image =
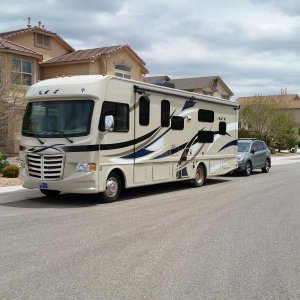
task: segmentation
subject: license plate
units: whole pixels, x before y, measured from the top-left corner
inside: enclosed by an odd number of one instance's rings
[[[40,189],[48,189],[48,183],[40,183],[39,185]]]

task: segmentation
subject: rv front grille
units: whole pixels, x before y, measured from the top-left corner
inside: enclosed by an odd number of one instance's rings
[[[26,159],[28,172],[30,177],[42,180],[58,180],[62,179],[64,166],[65,154],[43,155],[35,154],[31,153],[27,153]]]

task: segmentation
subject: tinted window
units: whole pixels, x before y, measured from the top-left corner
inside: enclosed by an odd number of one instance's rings
[[[214,139],[214,133],[211,131],[199,131],[198,134],[198,142],[201,143],[213,143]]]
[[[251,151],[254,150],[254,151],[258,151],[258,143],[257,142],[253,142],[251,147]]]
[[[105,116],[112,115],[114,118],[114,130],[112,131],[123,132],[127,132],[129,129],[129,108],[128,104],[114,102],[110,102],[106,101],[103,104],[101,114],[99,126],[100,131],[105,131]]]
[[[250,142],[242,141],[238,141],[238,152],[248,152],[250,147]]]
[[[264,150],[264,146],[262,142],[258,141],[257,143],[258,147],[258,151],[263,151]]]
[[[220,122],[219,125],[219,134],[222,135],[226,135],[227,128],[226,127],[226,122]]]
[[[169,127],[170,121],[170,102],[167,100],[162,100],[161,105],[161,126],[164,127]]]
[[[210,122],[210,123],[214,122],[214,112],[210,110],[199,109],[198,114],[198,120],[202,122]]]
[[[139,100],[139,121],[140,125],[145,126],[149,125],[150,115],[150,101],[148,97],[144,96],[142,96]]]
[[[179,116],[173,116],[171,119],[171,128],[174,130],[183,130],[184,128],[184,118]]]

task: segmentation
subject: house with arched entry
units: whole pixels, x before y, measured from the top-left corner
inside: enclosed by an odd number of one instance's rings
[[[61,76],[88,75],[113,75],[134,80],[143,81],[144,75],[148,73],[145,63],[133,49],[128,45],[113,45],[91,49],[76,50],[66,41],[56,33],[45,29],[45,26],[39,22],[37,26],[32,26],[28,17],[28,23],[26,28],[0,33],[0,67],[1,71],[0,78],[1,82],[0,95],[0,152],[9,153],[18,153],[19,142],[19,136],[22,116],[24,109],[24,96],[29,86],[40,80]]]

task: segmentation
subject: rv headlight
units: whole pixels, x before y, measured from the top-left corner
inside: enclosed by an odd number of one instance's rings
[[[244,159],[244,155],[240,155],[242,154],[238,155],[237,154],[237,159],[239,162],[243,160]]]
[[[96,164],[94,163],[78,163],[76,167],[75,172],[92,172],[96,171]]]

